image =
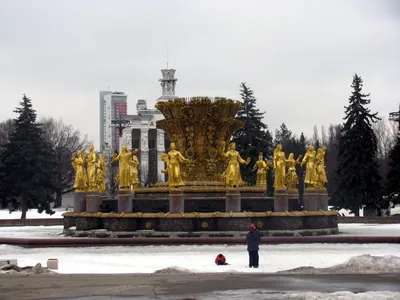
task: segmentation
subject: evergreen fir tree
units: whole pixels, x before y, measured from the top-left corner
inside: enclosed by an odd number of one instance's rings
[[[241,165],[241,173],[244,181],[248,182],[249,184],[254,185],[256,181],[256,174],[252,167],[258,159],[259,152],[263,152],[264,158],[269,160],[272,156],[273,148],[272,137],[267,128],[267,125],[263,123],[262,119],[265,112],[261,112],[256,107],[256,98],[254,97],[254,93],[245,83],[241,83],[240,88],[240,93],[244,106],[238,113],[237,119],[242,121],[244,124],[243,128],[237,131],[233,135],[233,140],[236,144],[237,150],[244,159],[250,157],[252,162],[248,165]]]
[[[12,209],[20,208],[22,211],[21,219],[25,219],[28,208],[37,208],[40,213],[44,211],[49,214],[55,213],[50,208],[50,203],[54,202],[57,183],[56,178],[57,161],[50,145],[45,141],[40,124],[36,124],[36,112],[33,110],[31,100],[24,95],[21,105],[14,111],[20,115],[15,120],[15,130],[11,135],[8,144],[5,145],[4,150],[1,154],[0,175],[1,180],[0,193],[0,199],[2,199],[2,206]]]
[[[387,196],[386,200],[382,204],[383,208],[388,208],[391,201],[394,204],[400,203],[400,121],[395,144],[389,153],[389,171],[386,178],[385,191],[385,195]]]
[[[370,103],[369,94],[362,94],[363,81],[356,73],[353,78],[353,82],[351,86],[353,90],[349,100],[349,106],[345,107],[345,121],[342,130],[339,144],[338,175],[338,184],[337,189],[333,196],[332,201],[337,209],[342,208],[349,209],[358,216],[359,208],[363,205],[375,208],[379,206],[381,191],[380,177],[376,158],[377,152],[377,139],[371,125],[378,120],[377,113],[372,114],[366,106]]]
[[[291,142],[292,138],[292,131],[288,129],[288,128],[285,123],[280,124],[280,128],[275,130],[275,142],[274,140],[275,148],[280,142],[282,145],[282,146],[286,145]]]

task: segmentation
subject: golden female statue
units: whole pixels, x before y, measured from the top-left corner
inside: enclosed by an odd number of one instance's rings
[[[231,143],[230,146],[229,150],[224,154],[224,157],[229,159],[227,168],[224,174],[225,182],[226,186],[231,188],[238,187],[239,187],[242,182],[242,180],[240,172],[240,164],[249,164],[250,160],[250,158],[249,157],[246,161],[242,159],[238,151],[235,150],[236,146],[235,143]]]
[[[268,170],[271,165],[269,162],[265,162],[263,158],[263,154],[264,153],[260,152],[258,161],[256,162],[253,168],[255,171],[257,168],[257,177],[256,186],[259,187],[266,188],[267,186],[267,174]]]
[[[101,154],[99,154],[99,159],[96,164],[96,179],[98,190],[103,193],[106,192],[106,185],[105,181],[106,175],[106,164],[104,156]]]
[[[138,153],[138,149],[134,149],[136,150],[132,151],[132,157],[130,161],[130,173],[131,183],[133,188],[138,186],[139,184],[138,171],[140,168],[140,163],[136,154]]]
[[[315,187],[317,183],[316,162],[316,153],[313,146],[311,144],[308,149],[302,161],[301,165],[302,167],[305,163],[306,165],[306,173],[304,182],[307,184],[307,188],[311,188]]]
[[[317,168],[316,166],[317,183],[316,186],[320,189],[325,189],[325,184],[328,182],[326,173],[325,168],[325,161],[326,147],[324,146],[320,148],[319,148],[317,152],[316,159]]]
[[[86,191],[87,187],[87,174],[84,167],[85,161],[84,155],[82,151],[78,149],[77,153],[77,157],[72,157],[72,165],[75,171],[75,176],[74,187],[75,191],[80,192]]]
[[[94,148],[95,147],[91,146],[89,148],[89,152],[86,158],[87,168],[88,185],[89,191],[94,191],[97,189],[96,174],[96,164],[97,156],[95,152],[94,153]]]
[[[170,145],[170,149],[172,149],[167,153],[169,154],[163,154],[162,156],[162,160],[166,163],[167,167],[168,179],[168,183],[170,187],[174,187],[177,188],[184,185],[184,183],[182,179],[180,170],[180,166],[179,164],[185,161],[187,161],[186,160],[181,153],[177,150],[176,151],[176,147],[175,143],[171,143]]]
[[[119,185],[119,189],[121,190],[126,189],[130,189],[131,184],[130,175],[130,166],[131,152],[128,151],[126,146],[124,144],[122,147],[122,151],[116,156],[112,159],[111,163],[116,162],[114,161],[119,161],[118,179]]]
[[[286,189],[285,180],[286,182],[286,161],[285,154],[282,150],[282,144],[278,144],[275,150],[274,151],[273,161],[274,169],[274,187],[276,190],[281,189]]]
[[[302,155],[299,155],[296,161],[294,158],[294,153],[290,153],[288,158],[286,161],[288,169],[286,177],[286,181],[288,189],[296,189],[299,182],[298,181],[298,177],[296,171],[296,165],[300,163],[300,159],[302,158]]]

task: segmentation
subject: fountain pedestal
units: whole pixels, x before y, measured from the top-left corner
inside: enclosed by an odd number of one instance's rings
[[[299,194],[297,189],[289,189],[287,190],[288,196],[288,211],[293,211],[297,209],[298,209],[299,203]]]
[[[276,189],[274,193],[274,212],[281,212],[288,211],[288,197],[289,197],[288,193],[286,189]]]
[[[91,213],[93,213],[100,212],[101,201],[99,192],[87,192],[86,197],[86,212]]]
[[[239,190],[235,189],[227,189],[226,191],[225,210],[227,212],[241,212],[241,195]]]
[[[184,197],[183,190],[179,189],[170,189],[169,196],[168,195],[169,201],[169,212],[174,213],[179,213],[184,212]]]
[[[132,201],[133,195],[131,191],[129,190],[120,190],[117,195],[118,203],[118,212],[121,213],[132,213],[133,211],[133,206]]]
[[[326,189],[322,189],[317,191],[319,192],[318,197],[319,195],[318,208],[320,210],[328,210],[328,204],[329,198],[328,193]]]
[[[306,188],[303,195],[304,207],[305,210],[310,211],[315,211],[319,210],[319,206],[320,197],[319,195],[321,191],[319,190],[308,188]]]
[[[85,212],[86,210],[86,192],[79,192],[75,191],[73,197],[73,202],[74,212]]]

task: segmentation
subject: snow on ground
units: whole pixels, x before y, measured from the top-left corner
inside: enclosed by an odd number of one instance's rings
[[[35,219],[56,218],[62,218],[62,214],[67,211],[65,210],[67,209],[54,209],[55,213],[52,215],[47,214],[43,211],[40,215],[36,209],[32,209],[28,211],[27,212],[27,219]],[[3,219],[20,219],[21,217],[21,211],[15,211],[10,213],[9,210],[0,210],[0,220]]]
[[[400,299],[400,293],[380,291],[381,292],[369,292],[353,293],[348,291],[344,291],[331,293],[305,292],[286,292],[288,293],[273,292],[266,290],[233,290],[231,291],[226,291],[210,293],[209,295],[205,296],[195,297],[199,300],[212,300],[216,299],[223,300],[248,300],[246,299],[259,300],[265,299],[274,300],[315,300],[319,299],[330,300],[396,300]]]
[[[0,227],[0,237],[17,238],[68,238],[63,235],[63,226],[61,225],[59,226],[22,226],[4,227]]]
[[[400,223],[396,224],[379,224],[348,223],[344,224],[338,224],[340,235],[353,236],[400,236]]]
[[[62,235],[63,230],[63,226],[62,225],[58,226],[32,226],[10,227],[0,227],[0,237],[21,238],[69,238]],[[400,224],[353,224],[339,224],[340,235],[352,236],[356,235],[361,236],[400,236]]]
[[[62,214],[68,210],[65,208],[58,208],[53,210],[56,212],[52,215],[51,216],[45,213],[39,214],[36,209],[29,210],[27,213],[27,217],[28,219],[39,218],[62,218]],[[20,219],[21,215],[21,211],[16,211],[11,213],[7,210],[0,210],[0,220],[3,219]],[[393,208],[391,208],[391,214],[400,214],[400,205],[397,205]],[[338,211],[341,215],[342,213],[346,216],[354,216],[354,214],[351,214],[350,211],[345,209],[342,209]],[[363,216],[363,209],[360,209],[360,216]]]
[[[326,268],[317,268],[304,266],[304,267],[297,268],[290,270],[286,270],[283,272],[296,273],[319,274],[330,273],[337,274],[341,273],[345,274],[358,273],[370,273],[374,274],[379,273],[400,273],[400,257],[390,255],[382,256],[372,256],[368,254],[365,254],[354,257],[342,264],[340,264]]]
[[[196,245],[174,246],[99,247],[55,248],[37,248],[29,249],[12,246],[0,245],[0,259],[17,259],[19,266],[35,265],[40,262],[45,267],[48,259],[54,258],[59,260],[59,273],[152,273],[157,270],[172,267],[188,269],[193,272],[273,272],[286,270],[304,266],[310,266],[318,268],[324,268],[344,263],[353,257],[366,254],[377,256],[394,255],[400,255],[400,245],[396,244],[288,244],[284,245],[260,245],[260,269],[248,269],[248,256],[245,245],[235,246],[220,245],[216,246],[200,246]],[[223,253],[227,258],[228,266],[216,266],[213,261],[218,253]]]

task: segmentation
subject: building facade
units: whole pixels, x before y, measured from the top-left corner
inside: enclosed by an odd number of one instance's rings
[[[122,92],[100,91],[100,151],[102,152],[108,147],[114,150],[119,150],[119,134],[118,129],[112,126],[112,121],[121,118],[125,118],[127,115],[127,97],[129,96]]]
[[[146,100],[138,99],[136,106],[136,115],[128,115],[124,120],[129,120],[129,124],[123,131],[122,140],[120,145],[126,145],[129,150],[140,149],[139,156],[141,164],[140,175],[140,179],[143,185],[151,184],[156,182],[165,181],[165,176],[161,171],[165,168],[165,164],[161,159],[162,154],[169,150],[170,141],[168,136],[161,130],[156,128],[156,122],[165,118],[157,108],[147,108]],[[175,94],[176,78],[174,78],[175,72],[174,68],[161,70],[163,78],[161,79],[162,95],[156,101],[165,101],[178,98]]]

